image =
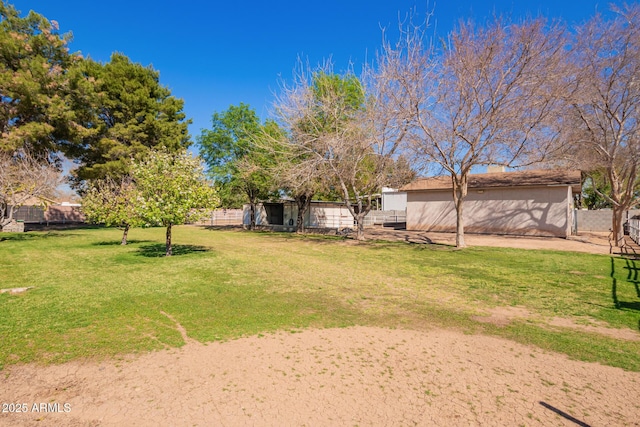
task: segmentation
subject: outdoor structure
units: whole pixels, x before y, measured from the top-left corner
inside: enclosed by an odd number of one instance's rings
[[[338,202],[312,201],[311,204],[304,217],[305,227],[312,228],[333,228],[337,229],[354,227],[354,220],[348,209],[344,203]],[[297,214],[298,210],[295,201],[286,201],[271,203],[261,203],[257,205],[256,220],[256,225],[271,226],[289,231],[295,231],[297,223]],[[249,225],[249,205],[244,205],[244,224]]]
[[[381,205],[383,211],[406,211],[407,203],[407,192],[400,192],[396,189],[389,188],[387,187],[383,187],[381,195]]]
[[[468,192],[463,205],[463,213],[465,232],[472,233],[550,236],[567,237],[572,233],[573,219],[573,193],[581,191],[581,175],[580,171],[555,170],[539,170],[535,171],[504,172],[469,175]],[[407,193],[407,230],[454,232],[456,228],[456,212],[453,200],[451,177],[445,176],[418,179],[400,189]]]
[[[354,219],[346,206],[343,202],[320,201],[313,201],[305,214],[304,221],[305,228],[331,229],[355,228]],[[298,207],[294,201],[285,200],[280,202],[258,204],[256,214],[256,225],[273,227],[275,230],[296,231]],[[404,223],[406,215],[405,210],[393,210],[389,211],[373,210],[365,218],[365,226]],[[249,205],[244,205],[244,215],[243,224],[247,226],[250,222]]]
[[[25,224],[38,224],[42,225],[57,224],[82,223],[84,219],[80,204],[65,202],[60,203],[51,198],[45,197],[30,197],[23,201],[21,206],[17,207],[13,212],[13,220],[0,229],[0,231],[9,232],[21,232],[25,231]]]
[[[196,222],[197,225],[220,226],[243,225],[244,212],[243,209],[230,209],[220,208],[212,211],[205,217]]]
[[[14,212],[14,220],[21,228],[20,230],[9,227],[4,231],[24,231],[24,224],[39,224],[43,225],[56,224],[66,224],[83,223],[85,219],[80,204],[65,202],[59,203],[52,199],[40,198],[33,198],[28,200]]]
[[[601,209],[595,210],[577,209],[575,212],[576,231],[581,232],[611,232],[612,224],[613,213],[611,209]],[[633,217],[640,216],[640,209],[631,209],[623,213],[623,220],[626,224]]]

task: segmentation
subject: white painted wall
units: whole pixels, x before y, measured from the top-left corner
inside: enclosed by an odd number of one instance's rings
[[[267,215],[266,210],[262,204],[256,204],[256,225],[267,225]],[[250,225],[250,205],[246,203],[243,207],[243,225]]]
[[[312,203],[305,215],[305,227],[336,228],[354,227],[354,221],[352,216],[346,206],[329,202],[327,203],[319,202],[321,203]],[[295,203],[284,203],[284,216],[283,218],[284,226],[290,226],[295,227],[297,224],[297,215],[298,209]],[[256,225],[268,225],[266,210],[262,204],[258,204],[256,208]],[[250,221],[249,205],[243,205],[244,215],[243,224],[248,225]]]
[[[382,211],[405,211],[407,207],[407,192],[382,192],[381,199],[382,197]]]
[[[315,203],[310,208],[308,221],[306,225],[309,227],[332,228],[336,228],[338,229],[347,227],[352,228],[354,227],[354,221],[353,217],[346,206],[326,203]]]
[[[333,228],[338,229],[355,227],[353,216],[345,205],[333,202],[313,202],[305,214],[305,227],[314,228]],[[365,221],[365,226],[369,225],[380,224],[397,220],[404,223],[405,209],[393,211],[370,211]],[[283,226],[286,228],[292,228],[297,226],[297,214],[298,210],[297,205],[293,202],[285,202],[283,208]],[[256,208],[256,225],[268,225],[266,210],[262,204],[258,204]],[[248,204],[243,207],[243,225],[249,225],[249,206]]]

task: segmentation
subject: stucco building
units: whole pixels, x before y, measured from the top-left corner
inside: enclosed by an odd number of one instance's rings
[[[463,213],[465,232],[474,233],[551,236],[566,237],[571,234],[573,223],[573,194],[581,191],[581,175],[579,171],[567,170],[539,170],[535,171],[504,172],[469,175],[468,193],[463,206]],[[446,176],[419,179],[405,186],[399,190],[407,193],[407,230],[454,232],[456,227],[456,213],[453,199],[451,178]]]

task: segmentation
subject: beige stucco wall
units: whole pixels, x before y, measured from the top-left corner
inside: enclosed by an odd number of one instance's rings
[[[463,213],[465,232],[525,235],[541,235],[565,237],[571,234],[572,216],[572,201],[571,188],[567,186],[560,187],[512,188],[497,189],[470,190],[464,202]],[[451,189],[440,191],[425,191],[407,192],[407,230],[445,231],[450,232],[455,231],[456,216]]]

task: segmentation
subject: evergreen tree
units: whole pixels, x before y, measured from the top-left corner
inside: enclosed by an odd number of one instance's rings
[[[50,159],[59,151],[67,151],[80,138],[88,136],[94,131],[84,126],[86,111],[82,102],[86,92],[91,90],[91,85],[80,73],[76,72],[76,65],[82,60],[78,54],[69,54],[67,46],[72,34],[59,35],[57,23],[32,11],[25,17],[20,17],[19,12],[11,5],[0,1],[0,150],[10,152],[23,149],[37,157]]]
[[[74,180],[77,186],[82,180],[124,176],[128,173],[130,158],[139,159],[149,153],[149,149],[162,149],[174,152],[189,146],[190,142],[187,127],[191,120],[186,120],[183,111],[183,101],[172,96],[170,90],[162,86],[159,81],[159,73],[151,68],[132,62],[124,54],[114,53],[109,63],[103,64],[87,59],[80,66],[82,72],[95,86],[91,101],[91,111],[90,122],[86,124],[95,130],[94,134],[84,139],[81,147],[73,154],[82,164],[76,171]]]

